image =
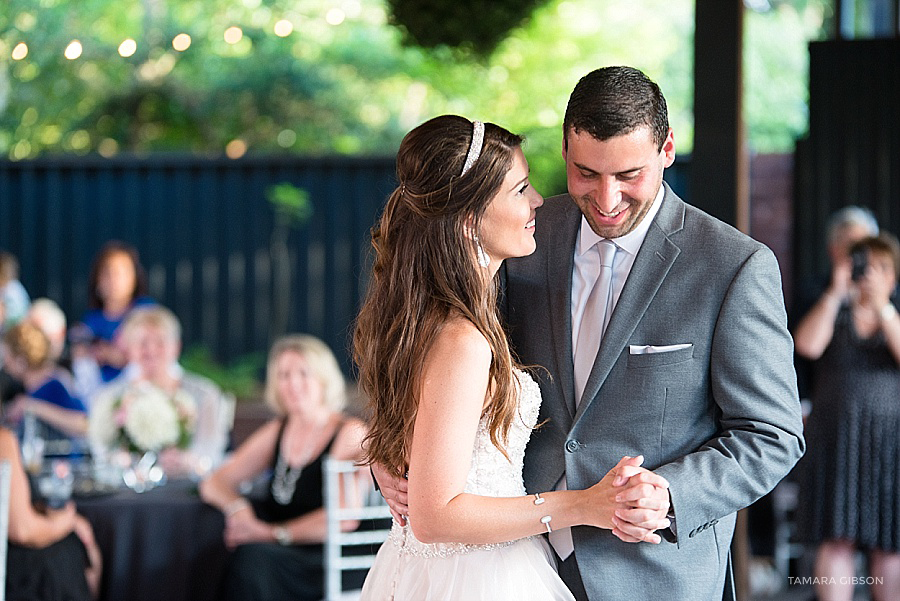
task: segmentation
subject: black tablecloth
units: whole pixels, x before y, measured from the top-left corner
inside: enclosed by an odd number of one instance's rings
[[[202,502],[197,495],[195,484],[187,482],[170,482],[164,486],[139,494],[125,489],[107,496],[75,499],[78,511],[90,521],[104,559],[101,599],[111,601],[198,601],[218,599],[227,559],[223,538],[224,519],[220,511]]]

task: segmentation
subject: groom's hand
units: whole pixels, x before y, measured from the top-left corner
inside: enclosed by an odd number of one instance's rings
[[[402,526],[406,524],[406,518],[409,514],[408,501],[408,480],[394,475],[388,471],[380,463],[372,463],[370,466],[377,485],[383,497],[387,503],[395,520]]]
[[[613,533],[625,542],[649,542],[658,544],[662,539],[655,531],[667,528],[671,525],[667,517],[670,506],[670,498],[667,481],[649,471],[641,468],[640,472],[630,476],[622,485],[622,490],[616,495],[615,502],[625,504],[624,508],[617,509],[612,520],[615,527]],[[624,479],[620,476],[616,483]]]
[[[667,528],[671,525],[666,517],[669,507],[668,482],[662,477],[640,466],[643,462],[643,456],[627,457],[622,458],[607,476],[614,476],[612,483],[614,489],[614,511],[611,520],[613,534],[625,542],[649,542],[657,545],[663,540],[654,530]]]

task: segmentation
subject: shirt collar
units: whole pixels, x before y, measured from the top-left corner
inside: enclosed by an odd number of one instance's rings
[[[660,208],[664,194],[664,186],[661,184],[648,212],[634,230],[623,236],[613,239],[614,243],[621,249],[632,255],[636,255],[644,240],[651,224]],[[605,239],[597,235],[590,226],[586,218],[582,215],[580,231],[576,247],[576,255],[582,255],[598,242]]]

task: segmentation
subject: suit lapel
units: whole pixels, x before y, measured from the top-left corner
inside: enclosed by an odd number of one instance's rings
[[[685,205],[664,182],[665,190],[663,203],[640,248],[609,322],[591,373],[585,385],[583,400],[579,405],[575,417],[576,422],[597,396],[603,384],[680,252],[680,248],[669,239],[669,235],[683,228]]]
[[[552,236],[546,255],[546,268],[548,287],[553,350],[557,363],[555,376],[561,389],[570,418],[574,416],[575,411],[574,390],[574,374],[572,345],[571,294],[575,242],[579,228],[581,213],[570,197],[566,196],[552,201],[565,203],[563,210],[556,214],[557,219],[550,223],[548,230]]]

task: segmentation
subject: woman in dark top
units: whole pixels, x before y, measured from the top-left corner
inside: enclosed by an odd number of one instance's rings
[[[225,542],[234,552],[225,587],[228,599],[281,600],[317,600],[322,598],[324,577],[322,544],[326,531],[326,519],[322,494],[322,462],[326,454],[342,459],[357,460],[361,458],[365,428],[362,422],[341,413],[345,400],[345,384],[336,359],[324,343],[310,336],[294,335],[277,341],[270,352],[267,369],[266,399],[280,415],[264,425],[247,439],[222,466],[201,483],[201,494],[204,500],[222,510],[226,517]],[[273,471],[272,480],[263,499],[251,502],[239,494],[241,483],[251,481],[267,470]]]
[[[73,504],[69,503],[61,509],[41,511],[32,506],[30,487],[23,466],[16,439],[9,431],[0,428],[0,460],[9,460],[11,467],[7,569],[5,586],[7,601],[89,601],[97,596],[101,569],[101,557],[90,524],[76,512]]]
[[[807,453],[798,466],[801,491],[798,518],[800,536],[818,547],[815,571],[819,599],[852,600],[856,550],[869,551],[869,575],[875,578],[871,591],[874,600],[900,599],[900,413],[900,319],[890,297],[895,288],[900,267],[900,247],[892,236],[867,237],[853,246],[849,255],[857,257],[855,270],[850,258],[836,268],[830,289],[795,331],[796,352],[815,361],[812,396],[813,408],[806,425]]]

